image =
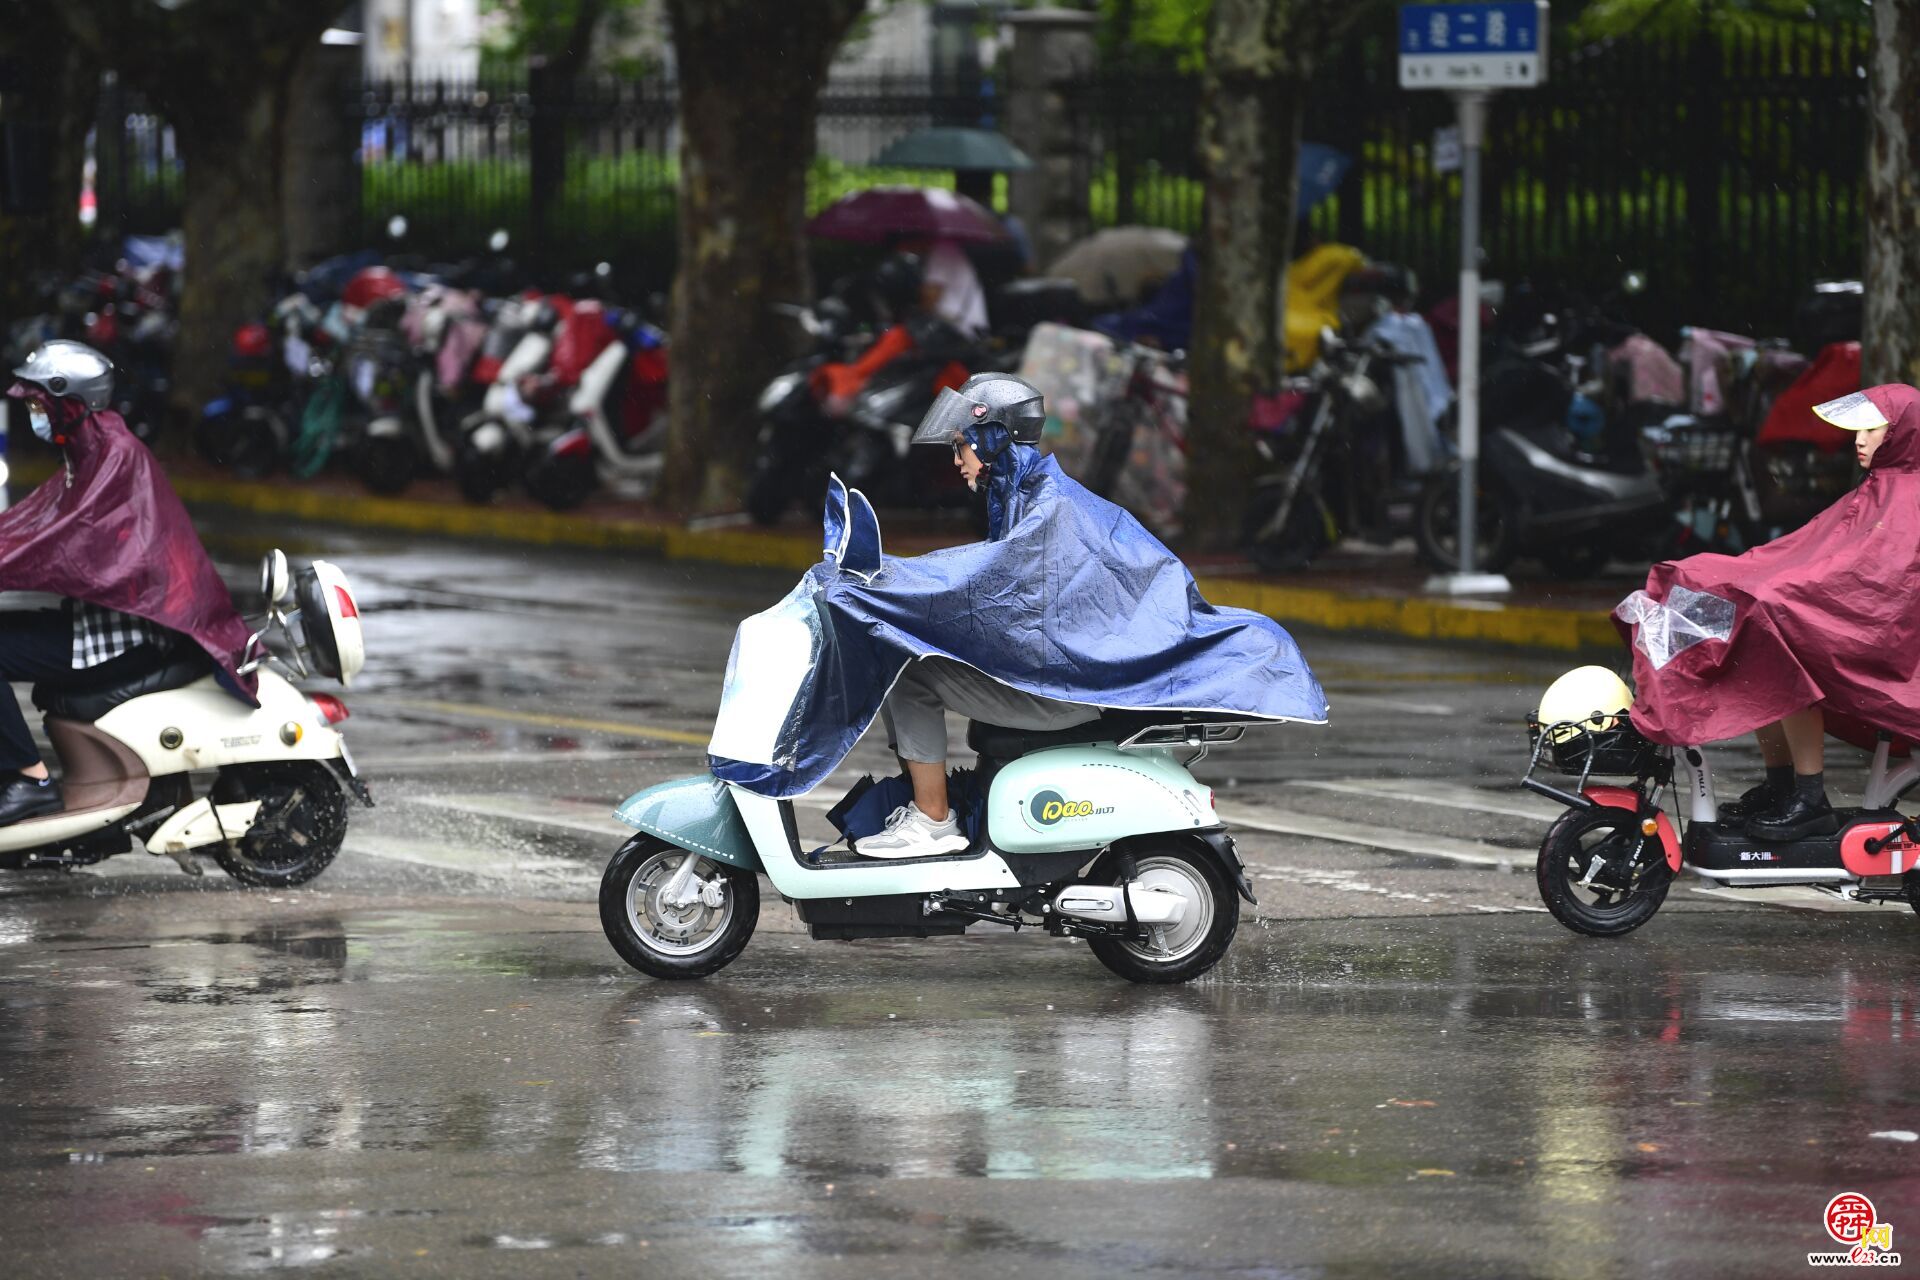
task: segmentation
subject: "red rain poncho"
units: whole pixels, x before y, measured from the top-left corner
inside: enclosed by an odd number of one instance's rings
[[[234,671],[250,633],[177,498],[145,446],[131,434],[118,414],[101,410],[74,426],[64,447],[66,464],[25,499],[0,515],[0,589],[50,593],[137,616],[183,634],[202,647],[231,682],[251,697],[257,689],[257,678]]]
[[[1892,384],[1864,393],[1890,425],[1863,483],[1795,533],[1736,557],[1708,553],[1654,566],[1645,586],[1616,609],[1616,619],[1632,641],[1637,698],[1630,713],[1639,730],[1654,741],[1686,746],[1742,735],[1816,703],[1830,711],[1830,721],[1854,720],[1920,742],[1920,488],[1920,389]]]

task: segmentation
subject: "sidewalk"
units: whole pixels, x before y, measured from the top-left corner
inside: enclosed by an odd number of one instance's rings
[[[402,498],[377,498],[349,477],[325,476],[296,484],[277,481],[248,482],[191,459],[171,462],[169,476],[183,501],[196,510],[227,509],[371,529],[554,546],[625,550],[670,559],[802,571],[820,560],[819,528],[796,515],[776,530],[728,520],[700,522],[691,528],[664,520],[640,505],[596,498],[581,510],[559,515],[516,495],[482,507],[465,502],[449,480],[418,481]],[[1507,598],[1457,599],[1423,594],[1426,572],[1407,555],[1364,555],[1336,551],[1304,573],[1262,576],[1232,556],[1189,560],[1204,597],[1215,604],[1255,610],[1291,626],[1558,652],[1614,653],[1621,645],[1608,611],[1637,584],[1623,578],[1573,584],[1521,579]],[[881,515],[888,551],[913,554],[963,542],[970,536],[961,521]],[[16,495],[33,479],[24,465],[16,479]]]

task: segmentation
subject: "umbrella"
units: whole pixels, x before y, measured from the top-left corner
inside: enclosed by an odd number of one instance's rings
[[[898,237],[983,243],[1001,240],[1006,234],[996,217],[975,201],[945,189],[898,186],[882,186],[856,192],[834,203],[808,222],[805,231],[813,237],[865,244],[881,244]]]
[[[1024,171],[1033,167],[1030,158],[1002,134],[987,130],[953,127],[932,127],[918,130],[893,141],[873,160],[875,165],[962,171]]]
[[[1173,230],[1144,226],[1123,226],[1102,230],[1075,243],[1046,271],[1048,276],[1073,280],[1086,300],[1096,306],[1128,306],[1175,273],[1188,243],[1187,236]]]

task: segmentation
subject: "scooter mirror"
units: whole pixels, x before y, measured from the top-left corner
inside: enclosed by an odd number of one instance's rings
[[[284,602],[290,592],[291,578],[288,560],[284,552],[276,547],[264,556],[261,565],[261,592],[269,606],[277,606]]]
[[[509,232],[503,228],[497,228],[491,234],[488,241],[489,251],[500,253],[506,250],[510,242]]]

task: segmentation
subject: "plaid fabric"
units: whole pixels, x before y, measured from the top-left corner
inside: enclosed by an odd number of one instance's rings
[[[76,670],[87,669],[116,658],[137,645],[157,643],[159,631],[147,621],[127,614],[76,601],[72,608],[73,634],[73,665]]]

